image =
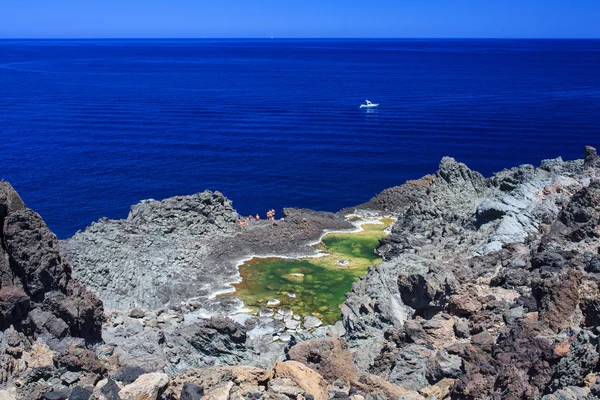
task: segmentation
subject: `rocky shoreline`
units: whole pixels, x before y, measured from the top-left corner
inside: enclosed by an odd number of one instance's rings
[[[154,309],[178,305],[194,297],[196,304],[202,304],[206,313],[233,313],[239,305],[225,299],[215,297],[216,293],[232,290],[230,284],[239,280],[238,261],[254,256],[298,257],[318,254],[312,246],[326,230],[349,230],[355,228],[342,215],[328,213],[319,213],[308,210],[284,209],[283,219],[275,221],[256,221],[245,227],[237,225],[237,215],[230,202],[218,192],[206,191],[192,196],[181,196],[161,201],[144,201],[133,207],[127,220],[101,220],[61,244],[61,250],[74,264],[74,275],[102,298],[106,308],[125,311],[134,307]]]
[[[451,158],[443,158],[437,173],[386,190],[365,204],[333,214],[286,208],[283,220],[257,222],[242,228],[230,201],[216,191],[139,203],[123,221],[102,220],[60,244],[35,212],[28,209],[7,182],[0,183],[0,236],[2,243],[0,299],[0,400],[9,399],[349,399],[595,399],[600,395],[600,339],[600,160],[594,148],[586,147],[583,161],[544,160],[538,168],[526,164],[485,177]],[[332,326],[320,326],[319,321],[281,309],[261,309],[259,315],[237,314],[240,302],[210,295],[236,278],[236,261],[257,253],[293,257],[317,252],[311,245],[327,231],[354,229],[343,216],[353,212],[362,215],[392,215],[398,219],[377,250],[384,260],[356,282],[341,308],[341,321]]]

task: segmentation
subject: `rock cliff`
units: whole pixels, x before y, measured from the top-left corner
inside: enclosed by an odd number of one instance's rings
[[[598,369],[597,312],[598,280],[596,266],[600,247],[598,218],[600,211],[598,156],[593,148],[586,148],[584,160],[565,162],[560,159],[543,161],[539,168],[527,165],[502,171],[487,179],[450,158],[444,158],[436,174],[385,192],[360,208],[400,211],[392,232],[378,247],[385,260],[355,284],[342,309],[347,335],[358,369],[379,375],[394,384],[413,390],[420,390],[444,379],[453,379],[451,397],[472,399],[489,398],[579,398],[596,393],[595,379]]]
[[[0,237],[2,245],[0,300],[1,323],[0,348],[0,398],[47,399],[330,399],[374,400],[385,399],[592,399],[600,397],[600,228],[600,160],[594,148],[586,147],[583,161],[544,160],[539,167],[525,165],[502,171],[487,178],[449,157],[442,159],[437,173],[388,189],[368,202],[337,214],[287,209],[283,220],[263,221],[240,227],[230,202],[216,191],[158,201],[145,201],[133,207],[127,221],[102,220],[63,243],[75,274],[110,305],[111,311],[102,313],[102,303],[72,278],[70,264],[59,254],[56,239],[6,182],[0,183]],[[310,245],[327,230],[353,228],[342,216],[346,212],[391,214],[397,218],[388,237],[377,246],[384,262],[371,268],[353,287],[341,309],[341,322],[324,328],[318,318],[294,316],[290,310],[261,308],[259,315],[208,316],[234,309],[236,305],[219,302],[211,296],[236,277],[236,262],[253,254],[294,255],[316,252]]]
[[[71,266],[60,254],[56,236],[51,232],[38,214],[27,208],[19,196],[9,183],[2,179],[0,186],[0,384],[5,383],[32,365],[36,365],[46,349],[64,354],[77,348],[82,350],[101,341],[101,329],[104,319],[102,302],[71,276]]]

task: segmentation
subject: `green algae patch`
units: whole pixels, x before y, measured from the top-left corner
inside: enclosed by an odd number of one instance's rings
[[[352,283],[367,272],[369,266],[380,262],[380,258],[374,251],[380,240],[386,235],[384,231],[394,220],[388,219],[379,219],[362,225],[362,231],[346,233],[330,233],[324,236],[321,242],[316,245],[325,255],[321,257],[292,259],[280,258],[255,258],[242,264],[239,268],[242,279],[242,283],[234,284],[235,292],[223,295],[240,298],[249,309],[267,305],[267,300],[276,299],[282,303],[278,306],[289,308],[297,315],[314,315],[322,319],[324,323],[334,324],[340,317],[340,305],[344,302],[346,293],[351,291]]]
[[[283,278],[291,282],[299,283],[304,281],[304,279],[305,275],[302,273],[291,273],[283,275]]]

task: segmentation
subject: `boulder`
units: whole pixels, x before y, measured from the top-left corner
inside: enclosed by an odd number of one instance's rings
[[[192,383],[187,382],[183,384],[180,396],[180,400],[200,400],[204,396],[204,392],[203,388],[197,385]]]
[[[60,351],[54,358],[54,363],[56,367],[63,370],[74,371],[76,372],[81,371],[91,372],[99,374],[104,374],[106,371],[106,367],[98,358],[97,354],[93,351],[85,348],[75,346],[71,346]]]
[[[502,217],[510,212],[516,212],[515,208],[496,200],[492,200],[486,199],[480,203],[477,207],[476,214],[476,222],[480,225],[496,220]]]
[[[569,350],[565,357],[561,358],[555,371],[549,386],[550,390],[553,391],[571,386],[582,386],[586,377],[597,365],[599,360],[598,345],[598,338],[594,335],[585,331],[581,331],[570,344]]]
[[[398,278],[398,287],[399,293],[404,303],[418,312],[426,310],[433,311],[442,309],[449,295],[454,291],[454,283],[448,279],[448,276],[442,273],[437,273],[430,271],[430,273],[424,274],[400,274]]]
[[[110,400],[120,400],[119,393],[121,389],[113,379],[109,378],[98,382],[97,386],[101,394],[105,397]]]
[[[467,316],[475,313],[481,310],[482,306],[481,302],[479,302],[475,296],[468,294],[460,294],[458,295],[454,295],[449,298],[448,310],[456,314],[461,315],[465,315]]]
[[[327,383],[320,374],[319,374],[305,365],[295,361],[287,361],[285,362],[276,362],[273,369],[274,377],[279,378],[288,378],[308,394],[312,396],[314,400],[328,400],[329,396],[327,388]]]
[[[454,331],[457,338],[469,338],[470,336],[470,332],[468,322],[467,322],[463,320],[457,320],[454,325]]]
[[[120,390],[119,395],[122,400],[156,400],[161,393],[162,393],[169,383],[169,379],[167,375],[163,373],[151,373],[142,375],[132,383],[125,386]]]
[[[173,376],[170,381],[169,388],[175,394],[183,393],[184,387],[189,387],[192,392],[197,388],[201,388],[207,394],[214,389],[220,387],[228,382],[234,381],[241,390],[252,388],[263,385],[271,378],[271,372],[262,369],[246,366],[213,366],[215,367],[199,368],[190,369],[184,373]]]
[[[311,330],[317,328],[322,325],[322,321],[318,318],[314,316],[305,316],[303,319],[303,325],[306,330]]]
[[[596,168],[600,166],[600,157],[599,157],[595,148],[591,146],[585,146],[584,151],[584,165],[585,167],[589,167]]]
[[[149,372],[137,366],[125,366],[120,368],[112,374],[113,379],[120,382],[125,385],[135,382],[140,376],[145,374]]]
[[[167,335],[166,340],[170,347],[176,350],[185,359],[190,359],[190,365],[195,365],[192,360],[196,359],[200,356],[210,358],[220,358],[228,364],[237,364],[247,349],[245,345],[247,337],[246,328],[226,317],[213,317],[206,320],[200,320],[197,324],[182,325]]]
[[[423,396],[428,399],[432,398],[439,399],[444,399],[449,397],[452,387],[455,381],[454,379],[445,378],[431,386],[422,389],[418,391]]]
[[[358,380],[358,373],[353,363],[352,355],[345,340],[336,338],[319,338],[301,342],[292,347],[288,352],[288,356],[291,360],[299,362],[318,372],[323,378],[330,382],[335,382],[338,378],[348,382]]]
[[[274,393],[279,394],[286,396],[290,398],[298,398],[298,396],[303,394],[304,390],[295,383],[295,382],[288,378],[275,378],[270,380],[268,386],[269,391]]]
[[[436,352],[435,356],[430,357],[427,373],[428,382],[437,382],[446,378],[452,378],[454,379],[459,378],[463,375],[462,366],[462,359],[457,355],[448,353],[446,349]]]
[[[391,384],[380,377],[372,374],[369,374],[360,376],[360,383],[366,386],[363,390],[376,394],[378,393],[386,398],[413,400],[424,400],[424,397],[416,391],[407,389],[401,386]]]
[[[225,383],[214,388],[207,392],[202,399],[205,400],[228,400],[230,396],[231,391],[234,385],[232,381]]]
[[[77,387],[74,387],[70,394],[68,398],[68,400],[88,400],[91,398],[93,391],[91,388],[86,388],[79,386],[75,386]]]

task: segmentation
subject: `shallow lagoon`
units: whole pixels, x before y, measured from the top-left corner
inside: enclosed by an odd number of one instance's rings
[[[394,221],[388,218],[364,222],[361,232],[333,233],[326,234],[317,246],[326,255],[316,258],[309,257],[296,259],[276,258],[254,258],[239,267],[243,282],[233,285],[236,291],[226,295],[240,298],[249,309],[267,305],[267,300],[276,299],[281,302],[280,306],[292,309],[296,315],[314,315],[320,318],[326,323],[333,323],[340,318],[340,306],[345,299],[345,294],[351,290],[352,283],[367,272],[369,266],[380,262],[380,258],[374,251],[380,239],[386,235],[385,229]]]

